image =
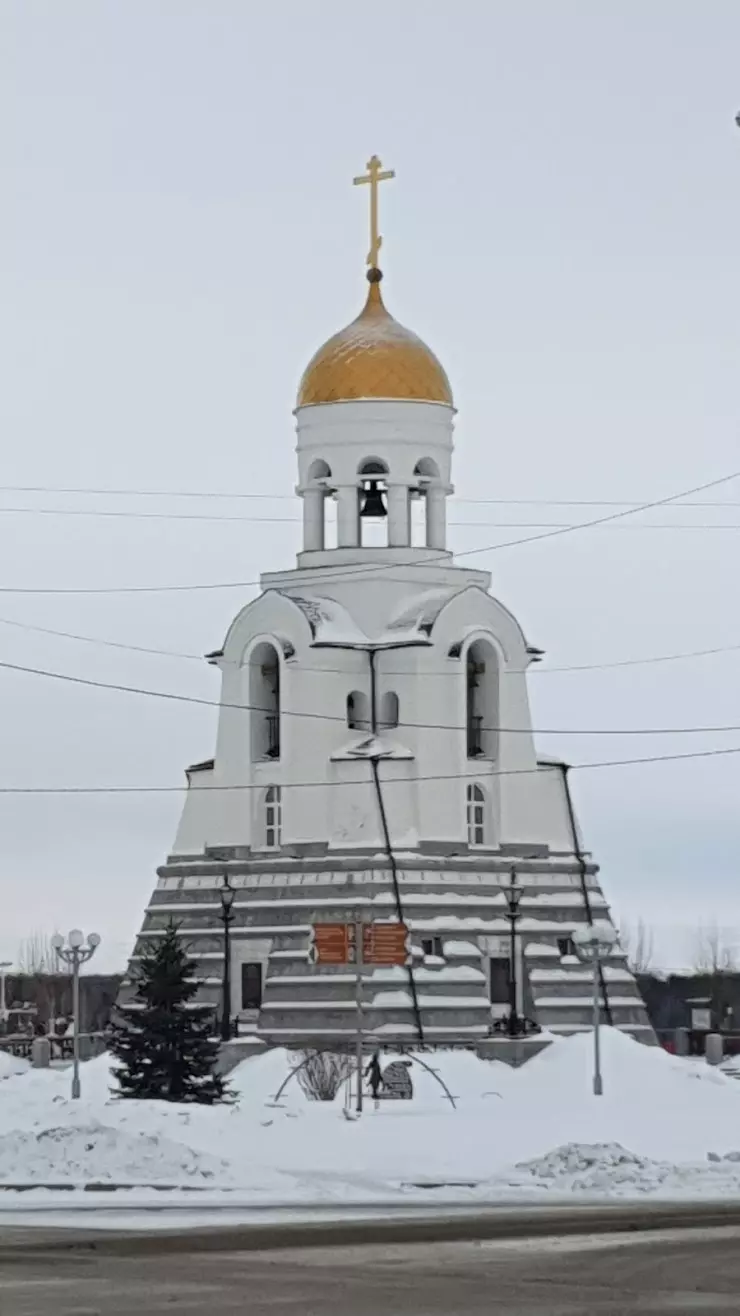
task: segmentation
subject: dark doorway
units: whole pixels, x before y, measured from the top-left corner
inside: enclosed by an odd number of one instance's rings
[[[262,964],[258,962],[244,962],[241,967],[241,1010],[260,1010],[262,1001]]]
[[[490,957],[490,999],[492,1005],[509,1005],[509,961],[508,957]]]

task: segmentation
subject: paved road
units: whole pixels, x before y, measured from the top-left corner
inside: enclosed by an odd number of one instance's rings
[[[129,1256],[93,1252],[5,1251],[0,1256],[0,1310],[3,1316],[179,1316],[360,1316],[578,1316],[711,1316],[740,1310],[740,1229],[730,1227],[703,1231],[506,1242],[392,1244],[247,1253],[217,1252]]]

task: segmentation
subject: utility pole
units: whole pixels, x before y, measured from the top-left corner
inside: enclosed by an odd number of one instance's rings
[[[230,933],[231,925],[235,917],[232,907],[236,893],[230,882],[228,873],[224,873],[219,891],[221,907],[221,919],[223,926],[223,952],[224,956],[223,965],[222,986],[221,1039],[225,1042],[230,1040],[232,1035],[231,1020],[231,952]]]
[[[509,940],[509,1009],[508,1030],[509,1037],[518,1037],[523,1030],[522,1024],[519,1018],[517,1004],[517,980],[516,965],[517,943],[517,923],[520,916],[519,909],[523,891],[517,882],[516,868],[512,868],[510,875],[510,882],[506,892],[507,916],[510,931]]]
[[[364,1025],[363,1004],[363,966],[364,962],[363,945],[364,927],[362,918],[358,916],[355,921],[355,974],[356,996],[356,1063],[357,1069],[356,1112],[361,1115],[363,1108],[363,1029]]]

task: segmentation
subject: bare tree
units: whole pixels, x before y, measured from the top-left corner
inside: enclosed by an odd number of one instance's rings
[[[60,970],[60,963],[51,943],[51,934],[35,931],[27,936],[20,944],[17,959],[19,971],[24,975],[31,976],[57,974]]]
[[[69,966],[60,961],[52,945],[51,934],[35,931],[23,940],[18,951],[19,984],[24,978],[28,1002],[36,1005],[38,1022],[51,1029],[60,1009],[60,1003],[64,994],[64,986],[70,971]]]
[[[302,1052],[302,1057],[306,1062],[298,1074],[298,1080],[303,1090],[310,1100],[319,1101],[334,1101],[343,1083],[351,1071],[352,1064],[350,1056],[328,1052]]]
[[[736,943],[727,940],[725,931],[714,921],[699,927],[695,935],[693,947],[693,968],[695,972],[716,976],[737,971],[739,963]]]
[[[654,954],[654,933],[641,917],[634,926],[628,921],[623,922],[619,928],[619,942],[626,956],[630,969],[636,974],[645,974],[651,971]]]

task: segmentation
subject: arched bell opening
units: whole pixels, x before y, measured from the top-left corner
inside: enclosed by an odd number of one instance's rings
[[[324,459],[315,459],[307,471],[306,484],[303,491],[304,551],[319,551],[336,546],[336,511],[331,468]]]
[[[268,641],[256,645],[249,658],[249,707],[251,758],[253,762],[280,758],[280,660],[276,647]]]
[[[469,645],[465,658],[467,758],[495,759],[498,747],[499,671],[496,651],[491,643],[479,638]]]
[[[411,544],[416,547],[446,548],[446,492],[442,485],[438,464],[432,458],[424,457],[416,463],[413,474],[414,483],[410,491],[411,507]]]
[[[388,503],[389,493],[387,464],[380,459],[372,458],[363,461],[358,468],[358,499],[359,541],[362,547],[386,547],[389,542],[388,515]]]

